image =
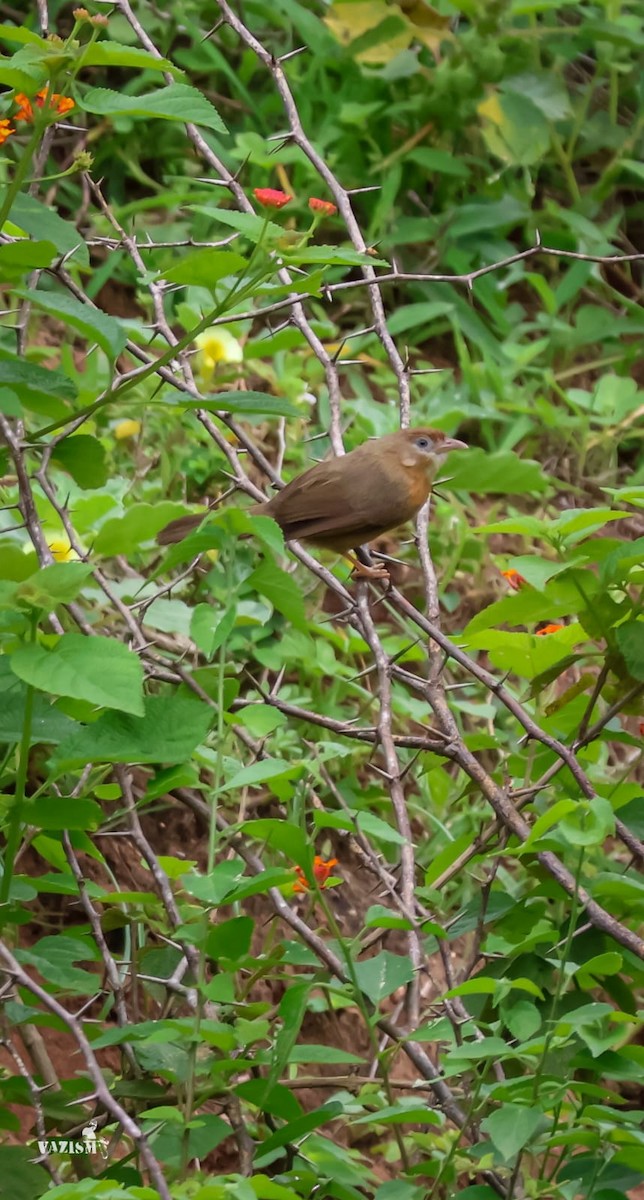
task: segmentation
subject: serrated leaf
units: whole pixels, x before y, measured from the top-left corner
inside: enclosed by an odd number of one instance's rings
[[[632,620],[618,626],[614,633],[621,653],[631,676],[637,680],[644,681],[644,622]]]
[[[84,239],[80,236],[73,223],[62,218],[56,210],[44,204],[25,191],[21,191],[14,200],[8,219],[32,237],[45,239],[54,245],[58,253],[73,258],[75,262],[89,265],[89,251]]]
[[[530,1141],[544,1120],[543,1110],[536,1108],[530,1108],[515,1104],[503,1103],[500,1108],[482,1121],[481,1125],[504,1160],[509,1161]]]
[[[176,763],[186,761],[206,736],[214,717],[208,706],[190,698],[178,696],[152,696],[145,699],[145,712],[142,718],[111,711],[102,715],[99,720],[62,741],[52,760],[52,770],[62,770],[89,762]]]
[[[76,387],[70,378],[56,369],[46,369],[36,364],[4,354],[0,353],[0,375],[3,385],[7,385],[27,409],[54,419],[64,418],[70,414],[70,410],[63,401],[75,399]]]
[[[22,647],[11,656],[11,669],[23,681],[41,691],[83,700],[89,703],[139,716],[143,715],[143,667],[137,655],[120,642],[106,637],[86,637],[80,634],[70,633],[62,635],[50,651],[37,644]]]
[[[287,250],[282,251],[285,264],[290,265],[297,265],[309,263],[314,264],[324,263],[330,265],[365,266],[381,266],[389,269],[390,265],[387,260],[373,257],[365,252],[360,252],[348,247],[326,246],[310,246],[304,249],[291,252]]]
[[[119,554],[127,555],[139,550],[142,543],[153,539],[159,531],[173,519],[185,513],[185,505],[167,501],[152,505],[144,503],[132,505],[123,516],[108,519],[99,530],[94,545],[94,550],[97,554],[109,556]]]
[[[213,248],[201,248],[183,256],[175,265],[159,273],[160,277],[174,283],[209,287],[226,276],[240,272],[247,264],[247,260],[237,252],[217,250]]]
[[[84,304],[66,293],[37,291],[25,288],[18,288],[17,294],[28,300],[36,307],[75,329],[91,343],[96,342],[110,359],[116,358],[124,349],[127,339],[126,330],[117,319],[88,304]]]
[[[173,121],[188,122],[211,129],[217,133],[226,134],[227,130],[216,109],[199,90],[184,84],[171,84],[155,91],[137,96],[128,95],[102,88],[91,88],[78,97],[77,103],[85,111],[105,116],[130,116],[136,118],[155,118]]]
[[[92,573],[91,564],[79,562],[69,562],[67,563],[54,563],[38,570],[20,583],[16,591],[16,599],[20,602],[44,609],[52,608],[61,603],[68,603],[75,599]]]
[[[398,988],[411,982],[414,977],[414,970],[409,958],[383,951],[374,957],[354,963],[354,970],[359,987],[375,1005]]]
[[[301,417],[299,410],[285,398],[264,393],[249,391],[242,392],[222,392],[212,394],[199,401],[187,401],[180,398],[175,406],[187,409],[195,409],[202,408],[208,411],[221,411],[241,415]]]
[[[137,46],[128,46],[121,43],[105,40],[101,40],[85,46],[83,50],[83,67],[96,66],[104,66],[130,68],[137,70],[163,71],[178,75],[183,73],[170,60],[157,56]]]

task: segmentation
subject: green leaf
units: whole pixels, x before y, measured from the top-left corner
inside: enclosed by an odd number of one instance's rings
[[[227,130],[216,109],[199,90],[184,84],[171,84],[149,93],[136,96],[101,88],[90,88],[77,98],[77,103],[85,111],[105,116],[130,116],[136,118],[156,118],[173,121],[190,122],[225,135]]]
[[[129,68],[141,71],[145,70],[170,72],[176,75],[182,74],[171,61],[153,54],[137,46],[128,46],[121,43],[103,40],[88,44],[84,47],[82,57],[83,67],[97,66],[120,67]]]
[[[500,1108],[482,1121],[481,1125],[502,1157],[507,1162],[511,1161],[522,1148],[532,1139],[544,1120],[544,1115],[541,1109],[508,1103],[503,1103]]]
[[[483,136],[491,153],[506,163],[527,166],[537,163],[545,156],[550,144],[550,132],[548,123],[543,114],[528,97],[512,93],[498,94],[492,93],[478,105],[478,113],[483,119]]]
[[[77,960],[97,960],[99,956],[97,950],[90,944],[89,939],[73,937],[59,933],[39,939],[30,950],[18,949],[14,952],[21,963],[34,966],[49,983],[58,985],[64,993],[70,993],[80,995],[91,995],[97,992],[97,976],[74,965]]]
[[[288,1123],[271,1136],[261,1143],[256,1152],[255,1165],[261,1167],[267,1161],[272,1161],[273,1151],[291,1142],[295,1144],[308,1133],[317,1128],[332,1121],[342,1114],[343,1108],[341,1103],[332,1101],[313,1111]]]
[[[8,388],[0,386],[0,412],[6,416],[20,418],[23,414],[22,407],[15,392]]]
[[[388,951],[384,951],[372,958],[354,963],[354,969],[359,987],[369,998],[376,1005],[383,999],[399,988],[411,982],[414,977],[414,970],[409,958],[392,954]]]
[[[619,648],[631,676],[636,680],[644,681],[644,622],[631,620],[617,627],[615,634]]]
[[[40,569],[19,584],[15,594],[18,602],[25,603],[36,608],[50,609],[61,603],[67,604],[76,598],[92,573],[91,564],[73,561],[66,563],[54,563]]]
[[[44,204],[25,191],[20,191],[14,200],[8,219],[32,237],[45,239],[54,245],[58,253],[86,266],[89,264],[89,251],[84,239],[80,237],[73,222],[64,220],[56,210]]]
[[[541,1027],[542,1021],[540,1013],[536,1005],[525,999],[520,999],[502,1006],[502,1014],[505,1025],[515,1039],[519,1042],[527,1041],[538,1032]]]
[[[32,1144],[21,1145],[0,1145],[0,1177],[9,1182],[10,1191],[4,1191],[8,1200],[36,1200],[36,1197],[47,1195],[51,1180],[48,1172],[34,1162],[34,1149]]]
[[[57,443],[52,453],[52,460],[65,469],[82,489],[95,489],[103,487],[109,476],[106,452],[102,443],[96,438],[86,434],[74,434]]]
[[[540,464],[532,460],[521,458],[512,451],[502,451],[491,453],[481,448],[476,448],[449,457],[449,487],[452,491],[461,489],[482,494],[518,494],[543,492],[549,484]]]
[[[200,900],[205,905],[214,907],[218,906],[230,895],[244,875],[245,867],[244,861],[236,857],[217,864],[209,874],[201,875],[192,872],[183,876],[182,883],[186,892]]]
[[[219,921],[211,930],[207,936],[205,949],[207,954],[216,961],[225,959],[235,962],[245,957],[250,950],[252,936],[255,924],[252,918],[248,916],[240,916],[223,921]]]
[[[230,792],[244,787],[255,786],[273,779],[290,777],[301,770],[301,765],[297,763],[289,763],[285,761],[271,758],[266,758],[242,768],[223,784],[220,789],[221,792]]]
[[[271,1092],[287,1065],[307,1011],[308,1002],[313,983],[313,981],[300,983],[291,983],[281,999],[278,1010],[278,1016],[282,1022],[282,1027],[278,1030],[274,1044],[270,1067],[266,1082],[266,1095]]]
[[[80,634],[70,633],[62,635],[50,651],[37,644],[22,647],[11,656],[12,670],[20,679],[41,691],[70,697],[137,716],[143,716],[143,668],[137,655],[120,642],[106,637],[86,637]]]
[[[277,849],[293,862],[300,866],[310,875],[313,862],[313,853],[302,830],[297,825],[271,818],[244,821],[242,828],[247,835],[266,846]]]
[[[184,255],[177,264],[159,273],[161,277],[170,282],[195,286],[209,287],[228,275],[237,274],[247,266],[247,260],[241,255],[235,252],[217,250],[213,248],[203,248]]]
[[[70,414],[70,408],[62,401],[75,399],[76,387],[70,378],[56,369],[46,369],[30,362],[16,358],[0,351],[0,377],[4,385],[8,385],[26,408],[39,414],[57,419],[64,418]]]
[[[242,213],[235,209],[219,208],[202,205],[187,206],[193,211],[209,217],[215,221],[235,229],[255,243],[265,239],[269,241],[282,240],[286,233],[281,226],[269,221],[253,213]]]
[[[175,406],[187,409],[201,408],[215,412],[225,412],[242,415],[279,416],[298,418],[302,416],[300,411],[283,397],[252,391],[242,392],[223,392],[211,394],[202,401],[187,401],[179,396]]]
[[[165,501],[155,504],[140,503],[132,505],[123,516],[108,519],[101,527],[94,543],[95,554],[110,556],[120,554],[127,555],[138,551],[142,543],[154,539],[157,533],[174,518],[185,514],[185,505]]]
[[[116,319],[89,304],[85,304],[64,292],[54,292],[37,291],[25,288],[18,288],[15,292],[41,310],[76,329],[85,339],[100,346],[111,361],[124,350],[128,335],[123,325]]]
[[[204,704],[190,698],[177,696],[152,696],[145,699],[145,714],[142,718],[114,712],[107,712],[94,723],[61,742],[52,760],[52,770],[62,770],[89,762],[174,763],[186,761],[205,738],[213,718],[211,710]]]
[[[311,246],[291,252],[287,250],[282,251],[284,262],[288,265],[296,265],[310,263],[322,263],[330,265],[339,265],[356,266],[360,265],[390,267],[389,261],[383,259],[375,258],[365,252],[360,252],[348,247],[326,246]]]
[[[364,919],[365,928],[388,928],[411,929],[412,925],[410,921],[393,910],[388,909],[380,905],[372,905],[368,910]]]
[[[18,278],[36,269],[42,269],[50,266],[56,254],[56,247],[50,241],[36,241],[22,240],[16,242],[0,246],[0,277],[7,281],[13,277]]]
[[[361,833],[387,844],[400,845],[405,844],[405,838],[387,822],[367,811],[362,811],[356,814],[356,824]]]
[[[219,648],[226,642],[235,624],[236,612],[235,607],[231,607],[223,613],[217,611],[207,604],[198,604],[192,611],[190,627],[190,636],[205,657],[211,659]]]
[[[595,795],[592,799],[581,799],[576,801],[574,809],[563,816],[560,825],[562,832],[570,844],[576,846],[586,846],[601,845],[607,837],[614,832],[615,819],[612,807],[608,800]]]
[[[40,829],[69,830],[76,829],[85,830],[96,828],[103,819],[102,810],[96,802],[86,797],[42,796],[25,806],[25,821],[30,825],[36,826]]]
[[[247,585],[267,598],[273,605],[292,625],[305,632],[308,627],[302,595],[293,577],[266,558],[247,579]]]

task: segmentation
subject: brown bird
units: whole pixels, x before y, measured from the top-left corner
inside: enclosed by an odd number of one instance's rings
[[[465,443],[428,427],[403,430],[367,441],[346,455],[319,462],[292,480],[269,500],[250,509],[251,515],[269,515],[279,524],[287,540],[301,540],[346,556],[386,532],[412,519],[427,499],[443,456],[452,450],[468,448]],[[202,522],[207,514],[197,514],[174,520],[160,532],[157,541],[163,545],[181,540]],[[359,572],[376,578],[386,573],[383,568],[368,568],[352,559]]]

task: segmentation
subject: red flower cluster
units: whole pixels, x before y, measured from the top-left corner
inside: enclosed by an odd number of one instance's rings
[[[337,865],[337,859],[323,860],[320,856],[316,855],[314,859],[313,873],[316,881],[320,888],[324,888],[334,866]],[[303,870],[300,866],[295,866],[295,873],[297,876],[297,881],[294,886],[294,892],[299,893],[304,893],[310,891],[310,885]]]
[[[516,570],[511,568],[500,573],[506,580],[508,584],[512,589],[517,591],[521,589],[527,582],[523,576]]]
[[[292,195],[286,193],[280,190],[269,188],[255,188],[254,193],[257,200],[263,207],[279,209],[283,207],[293,199]]]
[[[71,98],[55,93],[49,95],[48,88],[42,88],[35,97],[35,105],[41,109],[45,108],[51,113],[55,113],[58,117],[63,116],[75,107],[75,103]],[[32,104],[29,98],[24,93],[17,93],[14,100],[19,106],[19,110],[15,115],[15,121],[25,120],[31,122],[34,116]]]
[[[537,636],[542,636],[551,634],[559,631],[565,627],[564,625],[556,623],[550,623],[535,632]]]
[[[283,191],[271,188],[255,188],[254,195],[259,204],[266,208],[280,209],[292,200],[293,196]],[[337,206],[331,202],[315,197],[310,197],[307,206],[314,212],[327,216],[337,213]]]

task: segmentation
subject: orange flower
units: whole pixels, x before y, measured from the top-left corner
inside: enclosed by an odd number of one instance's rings
[[[53,93],[49,97],[48,88],[42,88],[35,97],[35,103],[38,108],[46,108],[50,114],[56,114],[56,119],[74,108],[75,103],[71,98],[62,96],[61,94]],[[23,93],[16,93],[15,102],[20,107],[15,116],[16,121],[20,120],[33,121],[33,108],[30,99]]]
[[[320,888],[324,888],[334,866],[337,865],[337,859],[323,860],[321,856],[316,855],[314,859],[313,873],[316,881]],[[297,881],[294,886],[295,893],[304,893],[310,890],[310,885],[303,870],[300,866],[295,866],[295,872],[297,876]]]
[[[509,586],[514,590],[520,590],[527,582],[523,576],[519,572],[514,569],[509,569],[501,572],[501,574],[506,580]]]
[[[324,215],[329,216],[334,215],[338,210],[336,205],[332,202],[315,197],[311,197],[308,202],[308,207],[314,212],[319,212]]]
[[[564,625],[555,623],[549,623],[536,631],[536,635],[539,636],[548,635],[559,631],[565,627]]]
[[[9,119],[0,119],[0,146],[13,134],[17,131],[11,126]]]
[[[644,720],[639,722],[638,727],[638,732],[640,737],[644,738]]]
[[[268,188],[255,188],[254,193],[257,200],[263,207],[280,209],[293,199],[292,195],[276,189]]]

